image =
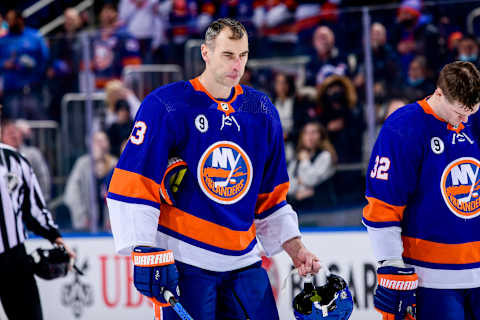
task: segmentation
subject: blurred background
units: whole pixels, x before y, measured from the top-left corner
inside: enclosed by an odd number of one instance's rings
[[[105,201],[110,176],[131,129],[135,115],[143,98],[156,87],[174,81],[193,78],[204,69],[199,49],[205,28],[214,19],[227,16],[240,20],[249,31],[250,57],[242,82],[268,94],[279,111],[285,136],[286,155],[291,183],[288,200],[297,209],[301,226],[360,226],[364,195],[364,174],[372,145],[385,118],[399,106],[426,97],[434,91],[437,74],[443,65],[454,60],[464,60],[479,64],[480,1],[357,1],[349,0],[287,1],[269,0],[65,0],[15,1],[15,6],[2,2],[0,10],[0,97],[4,122],[1,128],[1,141],[18,149],[33,165],[48,203],[62,231],[83,232],[109,231],[109,221]]]

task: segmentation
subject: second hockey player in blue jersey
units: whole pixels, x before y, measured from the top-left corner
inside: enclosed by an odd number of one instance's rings
[[[477,112],[480,104],[480,73],[473,64],[466,62],[455,62],[445,66],[440,73],[435,93],[425,99],[402,107],[387,118],[374,147],[367,173],[367,193],[368,205],[364,208],[363,222],[367,227],[375,255],[380,264],[374,303],[385,319],[412,319],[416,315],[416,319],[459,320],[480,319],[480,124]]]

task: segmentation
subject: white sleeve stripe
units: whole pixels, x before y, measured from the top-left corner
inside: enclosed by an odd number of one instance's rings
[[[120,254],[129,255],[132,249],[137,245],[146,245],[155,246],[155,242],[158,224],[159,214],[159,210],[147,205],[127,203],[117,200],[111,198],[107,198],[109,213],[116,251]]]
[[[399,227],[374,228],[372,227],[366,226],[368,231],[369,238],[372,245],[374,257],[379,261],[384,260],[398,259],[402,259],[403,247],[403,243],[401,237],[401,228]]]
[[[271,256],[282,251],[283,249],[282,245],[286,241],[296,237],[301,236],[298,225],[298,218],[296,213],[290,205],[285,205],[264,219],[255,219],[256,230],[257,236],[261,243],[268,257]]]

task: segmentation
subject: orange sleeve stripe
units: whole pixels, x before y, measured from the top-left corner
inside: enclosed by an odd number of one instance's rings
[[[402,237],[404,248],[403,256],[409,258],[432,263],[445,264],[463,264],[476,263],[480,262],[480,241],[458,244],[448,244],[440,243],[404,236]]]
[[[232,230],[228,228],[197,217],[172,206],[161,204],[159,222],[160,225],[187,237],[201,242],[206,244],[225,249],[239,251],[246,249],[256,237],[255,225],[252,223],[251,227],[246,231],[240,231]]]
[[[255,214],[259,214],[271,208],[285,200],[286,200],[286,196],[289,189],[289,182],[286,182],[276,186],[272,192],[268,193],[259,194],[256,203]]]
[[[403,213],[406,207],[407,206],[397,206],[389,204],[381,200],[371,197],[367,197],[368,203],[363,210],[363,217],[367,220],[373,222],[384,222],[401,221],[403,217]]]
[[[160,203],[160,197],[159,193],[160,185],[153,180],[136,173],[121,169],[115,167],[109,189],[109,192],[128,197],[142,199]]]

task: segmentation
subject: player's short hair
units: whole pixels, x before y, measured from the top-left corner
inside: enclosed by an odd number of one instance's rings
[[[465,106],[466,109],[471,111],[476,105],[480,103],[480,72],[471,62],[455,61],[444,66],[440,72],[437,82],[437,87],[441,89],[449,102],[458,102]]]
[[[221,31],[226,27],[230,29],[232,33],[229,38],[233,40],[238,40],[244,38],[242,37],[248,33],[243,25],[243,24],[236,20],[229,18],[221,18],[212,22],[207,28],[205,34],[204,43],[212,47],[213,42]]]

